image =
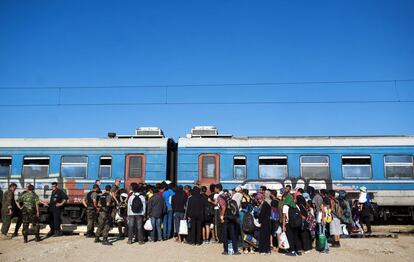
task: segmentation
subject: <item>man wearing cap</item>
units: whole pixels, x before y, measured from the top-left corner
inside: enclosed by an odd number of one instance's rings
[[[232,199],[236,201],[238,207],[240,210],[241,205],[242,197],[243,199],[242,188],[239,186],[235,188],[235,192],[232,196]]]

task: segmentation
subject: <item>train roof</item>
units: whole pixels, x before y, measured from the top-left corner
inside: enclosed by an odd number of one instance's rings
[[[269,137],[263,136],[259,137],[255,136],[239,137],[231,136],[219,136],[215,137],[193,137],[179,138],[178,143],[178,147],[309,147],[324,147],[347,146],[414,146],[414,136],[290,136],[273,136]]]
[[[0,138],[0,148],[60,148],[64,147],[71,148],[120,148],[118,147],[129,148],[141,147],[150,148],[158,148],[167,147],[168,142],[168,138]]]

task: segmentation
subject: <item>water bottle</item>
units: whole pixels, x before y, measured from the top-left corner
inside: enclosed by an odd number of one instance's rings
[[[233,246],[231,241],[229,241],[228,246],[228,255],[234,255],[234,253]]]

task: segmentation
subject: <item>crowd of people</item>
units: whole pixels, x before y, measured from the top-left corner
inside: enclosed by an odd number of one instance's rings
[[[277,191],[262,186],[258,191],[252,192],[240,186],[231,190],[223,189],[222,184],[213,184],[208,187],[200,185],[197,180],[193,186],[174,186],[169,180],[155,185],[132,183],[126,189],[120,187],[122,180],[116,179],[113,185],[108,185],[101,189],[100,180],[96,181],[91,191],[87,193],[82,202],[86,209],[87,227],[86,237],[94,238],[94,242],[106,245],[113,245],[107,238],[112,227],[118,227],[118,241],[127,238],[127,244],[163,241],[173,238],[178,242],[196,245],[215,243],[223,243],[223,255],[238,255],[258,252],[263,255],[278,252],[291,256],[299,256],[313,249],[327,254],[330,247],[340,247],[340,237],[352,233],[371,233],[370,219],[371,209],[366,187],[360,187],[360,198],[349,203],[345,191],[316,190],[311,187],[292,189],[289,184]],[[32,184],[15,201],[14,196],[16,185],[12,183],[3,197],[2,214],[2,239],[11,239],[7,236],[11,219],[19,213],[22,217],[24,242],[27,242],[29,223],[33,223],[35,231],[35,240],[40,242],[39,229],[39,204],[49,206],[50,231],[47,237],[63,235],[60,226],[60,213],[62,207],[68,199],[63,190],[57,188],[57,183],[53,183],[50,201],[42,201],[34,192]],[[13,236],[16,236],[20,226],[18,220]],[[362,224],[366,225],[365,232]]]

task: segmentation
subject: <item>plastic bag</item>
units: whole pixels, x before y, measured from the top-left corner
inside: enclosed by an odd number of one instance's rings
[[[279,248],[285,249],[289,249],[290,247],[287,236],[285,232],[281,232],[283,233],[280,236],[280,241]]]
[[[180,220],[179,231],[178,233],[181,235],[188,235],[188,225],[187,220],[183,219],[184,220]]]
[[[145,223],[144,225],[144,229],[148,231],[152,231],[153,229],[152,224],[150,219],[148,219]]]

